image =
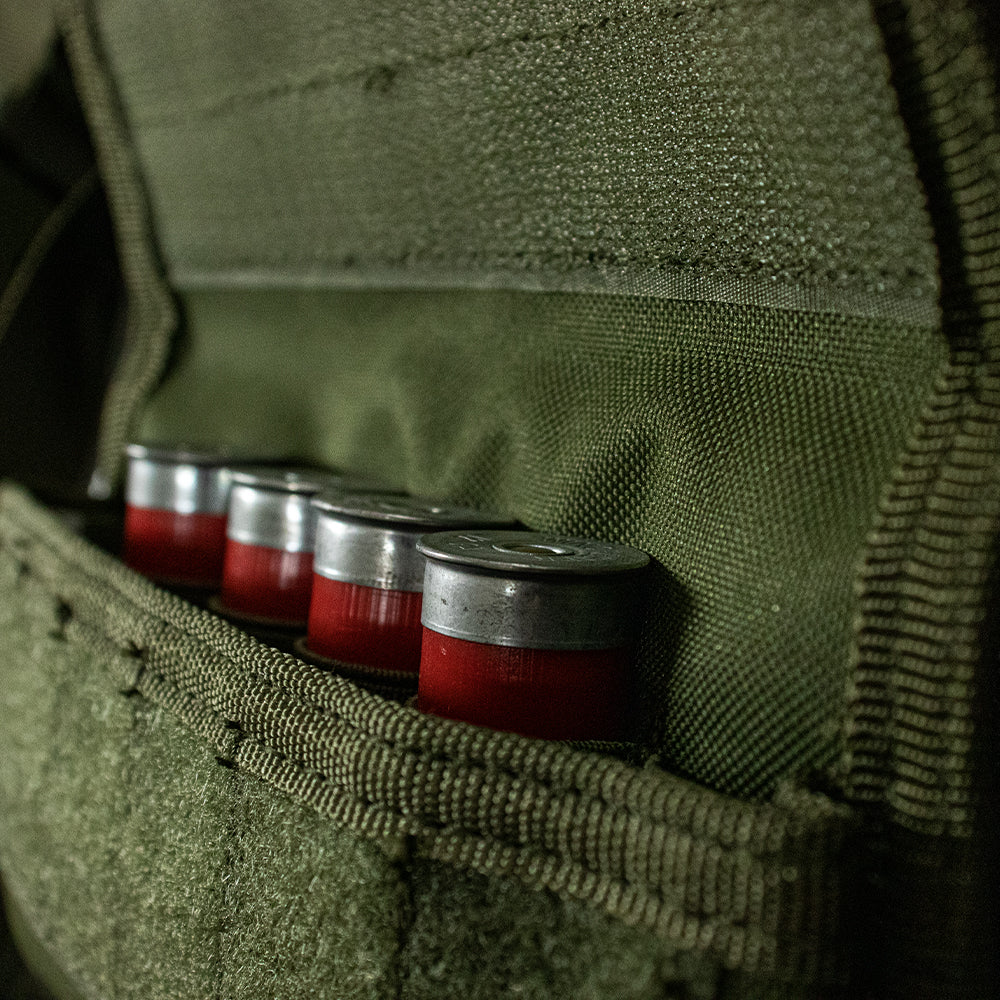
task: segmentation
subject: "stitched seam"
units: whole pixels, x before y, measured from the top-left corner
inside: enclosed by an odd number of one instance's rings
[[[347,784],[337,781],[334,777],[249,731],[227,714],[205,705],[213,720],[233,732],[237,742],[231,762],[251,773],[255,773],[239,761],[239,746],[247,743],[266,751],[273,759],[291,764],[297,771],[335,790],[340,797],[354,804],[372,808],[405,820],[416,820],[423,828],[422,832],[434,836],[447,833],[458,833],[516,849],[528,847],[543,857],[558,861],[566,861],[595,876],[613,878],[622,884],[649,889],[659,896],[663,888],[652,882],[632,880],[625,876],[612,876],[569,854],[556,853],[532,840],[519,840],[460,823],[444,823],[429,813],[417,811],[407,812],[389,804],[356,792]],[[775,864],[782,854],[758,853],[744,845],[722,845],[710,836],[691,833],[678,823],[673,825],[682,833],[687,833],[694,842],[737,852],[742,851],[763,867]],[[191,698],[196,697],[161,672],[146,669],[137,680],[136,688],[143,696],[160,703],[164,703],[149,693],[148,685],[156,683]],[[81,638],[69,637],[70,642],[80,642]]]
[[[233,733],[236,743],[232,764],[248,773],[264,778],[239,760],[239,746],[249,744],[265,751],[275,760],[291,764],[298,772],[312,778],[333,790],[336,795],[347,802],[379,811],[400,819],[416,821],[420,826],[414,835],[434,838],[454,834],[485,841],[516,850],[528,849],[540,858],[566,864],[599,878],[608,879],[619,885],[646,890],[662,901],[666,901],[662,885],[647,881],[631,879],[624,875],[614,875],[591,866],[585,860],[551,850],[533,841],[521,841],[458,823],[442,823],[429,814],[416,811],[405,812],[363,794],[357,794],[349,786],[337,781],[334,777],[309,765],[248,731],[235,720],[216,710],[207,708],[213,720]],[[190,696],[161,672],[145,671],[136,686],[143,697],[169,708],[168,703],[149,691],[149,687],[156,684]],[[762,868],[775,864],[775,860],[768,857],[760,859],[747,850]],[[698,911],[684,910],[694,916],[699,915]],[[713,846],[715,842],[700,837]],[[738,921],[730,921],[735,926],[739,926]],[[224,758],[217,758],[221,766]]]
[[[492,273],[495,268],[508,266],[513,273],[558,275],[596,268],[612,268],[624,273],[640,270],[653,275],[686,275],[696,273],[707,278],[764,278],[791,281],[790,287],[816,291],[832,288],[848,292],[857,290],[845,283],[845,279],[878,279],[892,285],[892,291],[909,294],[914,288],[925,288],[926,274],[912,267],[902,269],[843,267],[821,269],[790,266],[778,269],[759,262],[749,251],[729,262],[716,262],[703,258],[688,258],[675,254],[654,256],[595,250],[586,251],[567,246],[559,249],[519,250],[504,254],[479,253],[461,254],[431,247],[413,250],[402,247],[395,253],[384,253],[361,258],[353,254],[345,254],[328,262],[333,270],[362,273],[374,265],[404,270],[439,265]],[[283,261],[279,272],[290,263],[293,270],[311,259],[304,257]],[[225,271],[226,267],[238,267],[239,261],[235,258],[218,264],[212,273]]]

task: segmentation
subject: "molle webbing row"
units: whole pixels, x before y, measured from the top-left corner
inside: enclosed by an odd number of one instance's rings
[[[485,874],[513,876],[530,886],[584,901],[629,924],[643,926],[676,947],[711,952],[724,967],[801,985],[835,979],[842,970],[838,925],[848,814],[817,794],[785,790],[771,803],[740,803],[650,767],[636,768],[609,757],[434,719],[370,696],[349,683],[266,647],[224,622],[154,587],[73,535],[16,490],[4,489],[0,517],[6,580],[17,566],[50,595],[51,628],[102,652],[109,699],[138,695],[167,710],[205,741],[205,751],[311,806],[336,824],[371,838],[408,838],[417,854]]]
[[[847,792],[872,832],[867,863],[874,886],[869,927],[863,934],[871,957],[862,963],[878,996],[906,997],[934,982],[955,996],[981,996],[995,989],[999,965],[996,946],[997,796],[997,563],[1000,514],[1000,123],[997,118],[997,46],[987,27],[994,15],[975,3],[937,4],[920,1],[876,5],[933,225],[940,258],[942,327],[949,344],[949,360],[883,499],[863,563],[845,772]]]

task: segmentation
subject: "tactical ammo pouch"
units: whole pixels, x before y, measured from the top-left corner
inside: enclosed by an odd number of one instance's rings
[[[0,491],[0,866],[12,931],[31,968],[61,997],[690,998],[988,996],[994,969],[995,767],[985,752],[995,728],[995,557],[998,524],[1000,201],[995,64],[975,8],[935,3],[548,3],[126,4],[101,1],[70,5],[61,26],[110,206],[127,304],[113,367],[99,385],[92,490],[112,493],[128,438],[239,446],[326,463],[427,495],[502,511],[532,527],[630,542],[655,560],[636,673],[633,744],[589,747],[534,740],[430,717],[287,654],[137,575],[14,482]],[[3,433],[27,440],[37,427],[15,411]]]

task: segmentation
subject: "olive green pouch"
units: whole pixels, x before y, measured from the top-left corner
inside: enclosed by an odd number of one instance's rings
[[[985,996],[997,970],[988,931],[994,912],[996,772],[986,753],[995,724],[995,560],[1000,513],[997,209],[995,63],[974,8],[928,4],[580,4],[263,4],[239,13],[198,0],[153,4],[71,3],[61,25],[114,219],[128,310],[96,425],[91,495],[113,496],[129,437],[235,446],[331,464],[421,494],[494,508],[532,527],[626,541],[654,560],[635,674],[632,745],[564,745],[433,718],[293,656],[123,567],[107,531],[100,546],[15,482],[0,489],[0,862],[10,926],[28,963],[57,997],[718,997]]]

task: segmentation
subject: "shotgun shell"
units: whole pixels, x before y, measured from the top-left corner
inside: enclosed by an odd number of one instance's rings
[[[345,482],[342,477],[313,470],[257,467],[233,472],[229,505],[224,564],[219,609],[262,624],[292,627],[304,625],[308,617],[315,535],[315,519],[309,500],[322,489],[341,488]]]
[[[224,456],[136,444],[126,446],[127,465],[123,557],[126,564],[149,577],[163,583],[199,587],[217,587],[222,577],[227,505],[231,479],[231,460]]]
[[[511,520],[472,509],[402,497],[371,494],[322,495],[312,500],[318,516],[313,588],[306,643],[307,651],[342,662],[415,676],[420,660],[421,634],[420,614],[425,562],[415,544],[425,533],[460,527],[511,525]]]
[[[626,739],[630,680],[628,675],[648,555],[625,545],[532,532],[448,532],[422,538],[417,548],[427,559],[422,617],[423,637],[417,707],[428,713],[534,737],[562,740],[617,740]]]

